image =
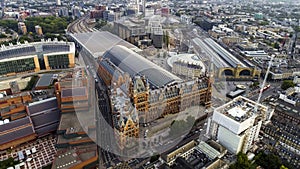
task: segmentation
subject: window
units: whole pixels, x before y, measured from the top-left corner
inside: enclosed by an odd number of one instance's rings
[[[35,67],[34,58],[27,58],[25,59],[15,60],[4,62],[0,62],[0,74],[2,75],[10,73],[16,73],[25,72],[27,71],[34,70],[36,66]]]
[[[69,59],[68,54],[64,54],[62,55],[54,55],[48,56],[48,59],[49,65],[52,69],[56,69],[67,68],[69,67]]]

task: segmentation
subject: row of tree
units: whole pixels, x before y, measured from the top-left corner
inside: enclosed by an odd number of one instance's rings
[[[286,169],[288,168],[284,166],[288,164],[283,164],[279,157],[272,153],[266,154],[265,152],[261,151],[254,157],[254,158],[252,161],[248,159],[247,155],[243,153],[239,152],[237,156],[237,160],[234,164],[230,165],[229,169],[255,169],[259,166],[266,169]]]

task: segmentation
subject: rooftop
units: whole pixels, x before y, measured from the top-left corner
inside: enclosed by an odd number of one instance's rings
[[[220,56],[217,56],[221,58],[226,62],[232,67],[237,67],[237,65],[241,65],[242,67],[246,67],[246,65],[239,60],[225,49],[216,42],[210,38],[206,38],[205,40],[204,38],[204,42]]]
[[[81,123],[78,121],[78,117],[77,117],[76,113],[64,113],[61,115],[60,124],[58,130],[69,130],[69,132],[73,133],[82,132],[83,130]]]
[[[209,58],[214,64],[217,68],[230,67],[230,65],[219,57],[217,53],[212,50],[203,40],[199,38],[196,38],[192,40],[194,44],[194,47],[195,49],[200,48],[200,50],[207,54]]]
[[[88,50],[95,58],[99,58],[98,57],[103,55],[106,51],[117,45],[122,45],[130,49],[132,49],[138,51],[139,49],[135,46],[113,34],[110,33],[106,31],[101,31],[103,32],[98,31],[96,32],[73,34],[72,37]]]
[[[54,53],[52,54],[58,53],[56,54],[63,52],[70,52],[75,53],[75,44],[72,42],[56,41],[58,40],[51,41],[50,39],[48,40],[43,40],[40,42],[35,42],[31,43],[25,42],[24,44],[18,43],[17,45],[13,45],[7,46],[2,45],[0,49],[0,60],[23,56],[31,56],[36,55],[40,53],[45,54]]]
[[[61,96],[62,94],[62,98],[67,97],[83,96],[86,96],[87,95],[86,91],[86,87],[79,87],[75,88],[72,88],[62,89],[61,94],[62,92]]]
[[[224,105],[217,108],[214,110],[216,111],[223,114],[232,119],[233,119],[238,122],[241,123],[248,119],[256,114],[254,111],[256,105],[258,105],[258,113],[261,111],[266,111],[267,109],[267,107],[260,104],[256,104],[256,102],[242,96],[240,96],[236,98],[229,102]]]
[[[25,117],[25,118],[17,120],[1,125],[0,130],[0,144],[2,144],[17,140],[30,135],[34,134],[34,130],[31,122],[29,118],[30,117]]]
[[[50,98],[43,100],[32,103],[31,103],[27,106],[28,108],[28,114],[31,115],[36,115],[44,111],[53,109],[57,109],[58,107],[57,101],[56,97],[51,97],[53,98]]]
[[[57,153],[57,155],[53,163],[52,168],[53,169],[66,169],[74,167],[75,168],[81,168],[80,165],[80,164],[84,164],[85,165],[91,162],[90,160],[97,157],[97,146],[94,144],[90,145],[84,145],[76,146],[76,149],[66,149],[68,148],[60,149]]]
[[[53,74],[42,74],[40,78],[35,86],[36,87],[42,87],[51,85],[53,81]]]
[[[173,63],[178,61],[182,63],[185,63],[191,65],[200,66],[201,69],[203,73],[206,71],[204,63],[203,63],[197,55],[193,54],[176,54],[175,52],[171,52],[168,54],[172,57],[168,58],[167,62],[170,67],[173,67]]]
[[[136,76],[146,76],[146,77],[149,81],[150,85],[157,88],[162,87],[169,84],[178,82],[182,82],[182,80],[178,77],[162,68],[148,60],[142,56],[138,54],[124,46],[116,45],[106,52],[103,56],[104,58],[108,58],[114,65],[120,68],[123,72],[127,72],[132,78]]]
[[[208,144],[202,141],[201,141],[197,147],[196,145],[196,149],[197,149],[204,153],[211,159],[213,159],[217,157],[222,153],[212,147]]]
[[[121,113],[125,112],[129,110],[129,105],[128,107],[130,100],[124,92],[119,88],[117,88],[116,91],[116,95],[113,95],[112,98],[112,104],[114,105],[115,111],[117,111]]]

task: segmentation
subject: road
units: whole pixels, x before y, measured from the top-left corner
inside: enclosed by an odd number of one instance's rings
[[[110,101],[109,97],[107,92],[108,90],[102,80],[97,74],[98,65],[95,59],[80,53],[79,56],[83,59],[85,66],[89,72],[91,79],[97,79],[99,83],[94,83],[95,91],[94,96],[95,94],[95,102],[94,110],[96,118],[96,125],[97,135],[96,133],[97,140],[97,144],[99,147],[98,151],[100,164],[104,167],[107,168],[114,165],[120,161],[115,156],[112,152],[116,152],[118,151],[113,149],[117,147],[115,139],[113,128],[112,129],[113,124],[111,116]]]
[[[280,88],[281,84],[279,83],[270,83],[270,88],[263,92],[261,97],[260,102],[267,98],[268,97],[272,95],[278,94],[276,93],[281,90],[281,86]],[[252,93],[248,94],[248,98],[254,101],[257,101],[259,94],[259,89],[255,90]]]

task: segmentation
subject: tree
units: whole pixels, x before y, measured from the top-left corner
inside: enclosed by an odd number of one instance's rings
[[[258,87],[259,86],[259,82],[254,82],[253,85],[253,87]]]
[[[276,49],[279,49],[280,47],[280,45],[277,41],[274,45],[275,50]]]
[[[300,26],[298,26],[294,28],[295,32],[300,32]]]
[[[281,164],[280,169],[289,169],[283,165],[282,166]]]
[[[240,153],[237,154],[237,159],[236,163],[235,163],[231,165],[230,165],[229,169],[249,169],[251,168],[251,164],[246,154],[240,152]]]
[[[35,27],[36,25],[40,25],[42,27],[43,31],[43,33],[64,33],[68,25],[72,20],[69,18],[63,17],[59,17],[50,16],[46,17],[32,17],[26,18],[25,25],[26,23],[27,29],[28,31],[35,32]]]
[[[281,86],[282,89],[285,90],[291,87],[294,87],[295,85],[293,81],[291,80],[284,80]]]
[[[277,169],[281,167],[282,163],[278,156],[275,156],[277,155],[270,153],[271,154],[267,154],[262,151],[260,151],[255,157],[254,159],[256,164],[264,168],[273,169]]]
[[[0,20],[0,23],[1,27],[11,29],[15,31],[16,32],[18,32],[18,22],[14,20]]]
[[[157,161],[159,159],[160,155],[155,155],[150,158],[150,163]]]
[[[6,160],[0,162],[0,168],[2,169],[3,168],[7,168],[12,167],[20,162],[16,161],[13,161],[15,160],[11,157]]]

